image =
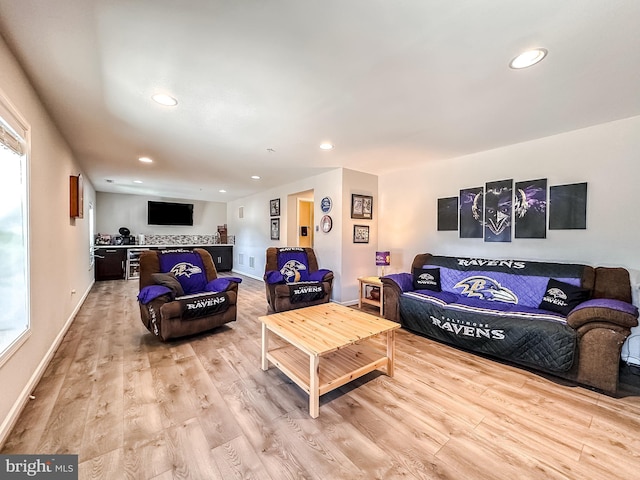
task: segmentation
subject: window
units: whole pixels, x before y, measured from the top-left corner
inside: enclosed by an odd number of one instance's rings
[[[28,334],[30,323],[29,315],[28,216],[27,193],[28,189],[26,128],[0,94],[0,273],[0,312],[0,365],[18,347]]]
[[[94,210],[93,203],[89,201],[88,206],[89,233],[89,267],[90,269],[94,267],[95,257],[95,237],[94,214]]]

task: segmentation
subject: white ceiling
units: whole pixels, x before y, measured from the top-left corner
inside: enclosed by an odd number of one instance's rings
[[[640,0],[131,0],[0,0],[0,32],[25,70],[97,191],[224,202],[341,166],[375,174],[435,160],[451,158],[640,114]],[[541,64],[519,71],[507,68],[512,56],[531,47],[546,47],[550,54]],[[156,92],[169,92],[181,102],[174,109],[155,104],[149,97]],[[323,140],[337,146],[329,152],[317,148]],[[151,166],[136,161],[143,154],[156,160]]]

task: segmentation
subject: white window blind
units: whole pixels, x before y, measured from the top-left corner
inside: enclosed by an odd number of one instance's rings
[[[0,284],[0,356],[0,366],[20,347],[30,333],[29,292],[28,212],[27,142],[29,141],[27,131],[10,104],[0,91],[0,270],[3,274],[3,280]]]
[[[0,102],[0,145],[11,150],[19,155],[23,155],[25,151],[24,145],[26,137],[26,130],[22,123],[3,102]]]

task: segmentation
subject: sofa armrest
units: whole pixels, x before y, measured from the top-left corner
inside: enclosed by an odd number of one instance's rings
[[[156,299],[160,299],[162,303],[165,303],[172,300],[175,296],[175,295],[171,289],[165,286],[159,285],[149,285],[141,289],[137,297],[140,304],[146,305]]]
[[[277,270],[270,270],[265,272],[263,279],[266,284],[280,284],[285,283],[285,280],[282,274],[282,273]]]
[[[577,382],[597,388],[615,396],[617,390],[620,356],[622,345],[630,333],[631,327],[637,325],[638,311],[636,307],[624,301],[600,298],[583,302],[572,310],[567,317],[567,324],[576,330],[578,338],[578,363],[574,366],[575,378]]]
[[[606,299],[600,299],[589,300],[580,304],[570,312],[567,318],[567,324],[572,328],[577,329],[589,323],[612,324],[619,327],[630,328],[638,325],[638,310],[634,305],[620,300]]]
[[[411,273],[400,273],[396,274],[392,274],[382,277],[381,280],[385,286],[395,284],[399,289],[401,293],[409,291],[413,291],[413,279]]]
[[[242,279],[238,277],[219,277],[207,283],[205,287],[205,292],[219,292],[232,290],[237,292],[238,284],[242,283]]]
[[[399,274],[392,274],[381,278],[383,285],[384,316],[386,319],[400,323],[399,299],[403,292],[413,290],[412,279],[411,274],[405,273],[401,273]]]
[[[332,271],[327,269],[320,269],[310,273],[308,277],[308,281],[329,282],[333,280],[334,276]]]

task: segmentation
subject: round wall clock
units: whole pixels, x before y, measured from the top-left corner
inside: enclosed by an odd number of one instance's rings
[[[320,205],[322,212],[326,214],[330,212],[332,207],[332,202],[331,198],[327,196],[327,197],[322,198]]]
[[[320,225],[321,223],[321,228],[324,233],[327,233],[331,231],[332,227],[332,219],[329,215],[325,215],[321,218]]]

